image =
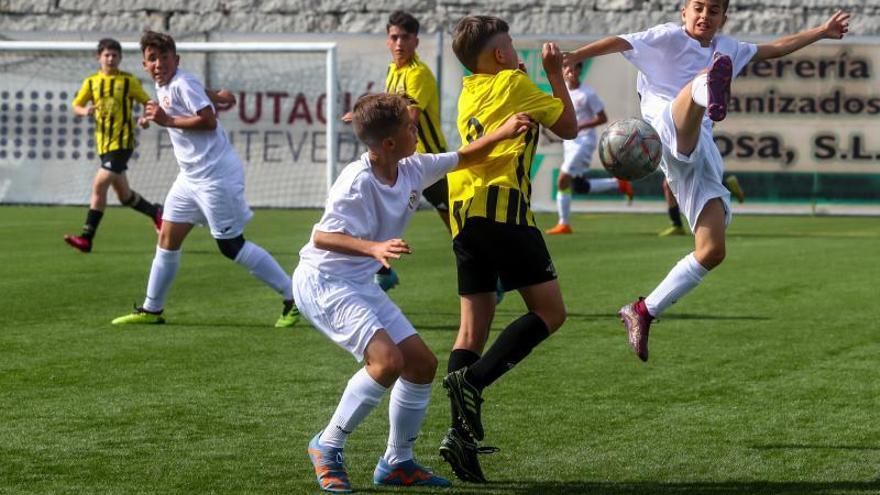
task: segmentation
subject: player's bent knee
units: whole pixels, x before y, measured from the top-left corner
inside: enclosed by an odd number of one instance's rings
[[[708,270],[711,270],[721,264],[724,260],[726,256],[726,250],[724,244],[720,245],[714,245],[696,254],[697,260],[702,266]]]
[[[563,325],[567,318],[566,308],[562,307],[547,311],[535,312],[545,324],[549,333],[553,333]]]
[[[216,239],[217,244],[219,249],[223,255],[231,260],[235,260],[244,245],[245,240],[242,234],[237,237],[229,239]]]
[[[427,352],[417,357],[417,359],[409,359],[406,363],[406,374],[409,379],[418,383],[428,383],[435,377],[438,366],[438,362],[436,357],[433,353]]]

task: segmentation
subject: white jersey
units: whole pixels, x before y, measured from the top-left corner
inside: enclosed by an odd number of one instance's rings
[[[757,50],[757,45],[741,42],[724,35],[717,35],[707,48],[689,36],[682,25],[668,22],[645,31],[620,36],[634,48],[622,53],[639,71],[637,83],[642,115],[657,131],[663,145],[663,153],[660,165],[681,209],[693,230],[705,204],[715,198],[721,198],[725,208],[725,224],[729,223],[731,216],[729,193],[722,183],[724,168],[723,158],[713,140],[711,119],[704,115],[697,147],[689,156],[678,152],[677,136],[671,110],[671,103],[683,88],[704,70],[710,67],[715,52],[730,56],[733,66],[733,75],[738,74],[753,57]]]
[[[737,75],[753,57],[757,50],[756,44],[740,42],[726,35],[716,35],[709,47],[702,47],[700,42],[688,36],[683,25],[675,23],[666,23],[641,32],[618,36],[626,41],[634,48],[621,54],[638,69],[637,90],[640,96],[642,116],[653,125],[653,121],[667,104],[675,99],[679,92],[701,72],[710,66],[714,53],[718,52],[729,56],[733,63],[733,75]],[[704,115],[703,127],[711,132],[712,121]]]
[[[313,241],[315,232],[342,233],[361,239],[380,242],[401,237],[412,214],[418,208],[422,190],[438,181],[458,163],[458,152],[438,154],[415,154],[400,161],[398,165],[398,176],[394,185],[387,185],[379,181],[373,173],[368,152],[346,167],[331,187],[323,215],[312,231],[312,239],[300,250],[300,262],[331,276],[355,282],[369,282],[382,264],[370,257],[345,254],[316,248]]]
[[[226,160],[229,151],[233,151],[224,130],[218,121],[215,130],[187,130],[176,128],[167,128],[176,158],[183,174],[193,180],[199,180],[223,177],[229,173],[235,165],[235,161]],[[158,103],[170,117],[193,117],[201,110],[208,107],[215,109],[200,81],[190,73],[177,69],[176,73],[165,86],[156,85]]]
[[[568,90],[569,92],[578,123],[593,119],[604,110],[604,105],[594,90],[584,82],[577,88]],[[591,146],[595,146],[596,138],[596,130],[595,127],[580,130],[576,139],[586,145]]]

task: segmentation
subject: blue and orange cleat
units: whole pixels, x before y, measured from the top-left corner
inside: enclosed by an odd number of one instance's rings
[[[384,458],[380,458],[378,463],[374,471],[373,479],[374,485],[401,486],[416,486],[449,487],[453,485],[450,481],[442,477],[436,475],[428,469],[420,465],[411,459],[391,466]]]
[[[343,449],[323,446],[319,443],[320,436],[322,432],[318,432],[311,440],[308,447],[308,455],[314,467],[318,484],[322,490],[333,493],[351,493],[352,489],[344,463]]]

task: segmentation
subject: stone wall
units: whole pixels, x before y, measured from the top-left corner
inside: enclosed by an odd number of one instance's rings
[[[639,30],[658,23],[677,19],[678,0],[548,0],[542,1],[508,0],[410,0],[406,2],[386,0],[115,0],[0,0],[0,31],[77,31],[104,32],[141,31],[148,28],[180,34],[210,31],[282,33],[287,32],[382,32],[390,11],[404,6],[419,17],[426,33],[438,30],[450,31],[455,21],[467,14],[491,14],[500,16],[510,22],[514,34],[613,34]],[[853,12],[852,35],[880,35],[880,0],[732,0],[726,32],[774,36],[818,25],[838,7]]]

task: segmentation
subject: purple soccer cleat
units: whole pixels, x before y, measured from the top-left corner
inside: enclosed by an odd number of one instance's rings
[[[648,361],[648,341],[649,331],[651,323],[654,318],[650,315],[645,304],[643,296],[639,300],[634,303],[623,306],[618,313],[618,315],[623,323],[627,332],[629,344],[641,361]]]
[[[707,74],[708,103],[707,112],[708,117],[713,121],[717,122],[725,119],[727,114],[732,77],[733,65],[729,56],[716,52]]]

